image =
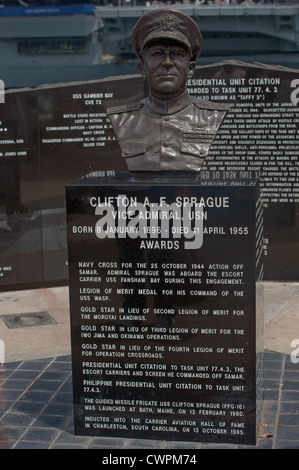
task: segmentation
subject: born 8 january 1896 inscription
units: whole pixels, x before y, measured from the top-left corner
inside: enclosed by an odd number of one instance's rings
[[[249,444],[255,443],[257,410],[258,374],[256,363],[261,347],[262,327],[259,287],[262,276],[261,252],[262,218],[256,182],[239,180],[237,185],[202,181],[200,175],[146,174],[98,172],[87,176],[67,186],[68,237],[75,432],[82,435],[141,438],[186,441],[225,442]]]

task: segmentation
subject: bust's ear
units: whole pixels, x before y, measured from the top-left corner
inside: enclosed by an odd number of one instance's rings
[[[188,72],[187,77],[190,78],[193,76],[195,69],[195,62],[190,62],[189,64],[189,68]]]
[[[144,79],[146,76],[145,66],[143,62],[138,62],[138,70],[140,74]]]

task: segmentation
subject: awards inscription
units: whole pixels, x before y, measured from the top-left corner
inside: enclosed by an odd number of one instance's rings
[[[262,349],[262,319],[260,287],[262,276],[262,214],[257,183],[240,179],[236,185],[221,179],[217,184],[190,173],[179,175],[118,172],[97,172],[66,186],[68,239],[75,426],[76,434],[98,436],[122,436],[163,440],[221,442],[255,444],[258,407],[256,380],[260,372],[256,362]]]

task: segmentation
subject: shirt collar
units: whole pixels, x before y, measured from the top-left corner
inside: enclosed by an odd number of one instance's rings
[[[159,114],[167,115],[172,114],[178,112],[187,106],[191,101],[191,97],[186,90],[183,94],[176,98],[169,100],[159,100],[150,95],[147,101],[147,105],[149,106],[151,110]]]

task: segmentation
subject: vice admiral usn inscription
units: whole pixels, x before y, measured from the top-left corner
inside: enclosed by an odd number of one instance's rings
[[[169,9],[159,9],[147,13],[139,19],[133,31],[132,40],[134,50],[139,60],[138,67],[140,74],[147,79],[149,90],[149,97],[133,104],[107,108],[107,113],[110,119],[124,158],[130,171],[146,170],[157,171],[171,170],[200,171],[212,143],[229,108],[229,104],[206,101],[190,96],[186,89],[186,80],[192,77],[202,46],[202,38],[199,28],[193,19],[181,12]]]

